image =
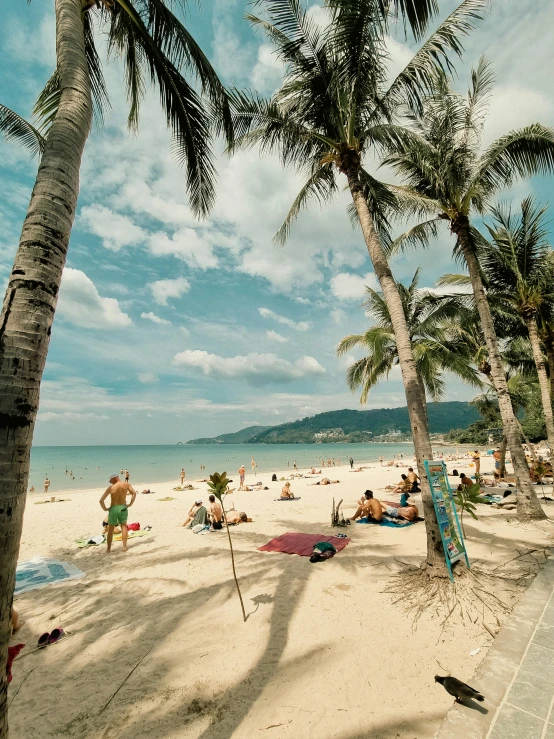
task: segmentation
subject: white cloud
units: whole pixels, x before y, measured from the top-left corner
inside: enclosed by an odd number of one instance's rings
[[[312,325],[308,322],[297,322],[291,319],[278,314],[270,309],[262,307],[258,309],[259,313],[262,317],[271,319],[281,324],[285,325],[298,331],[307,331]]]
[[[151,372],[145,372],[147,373],[142,373],[138,375],[138,380],[143,384],[155,384],[159,383],[159,377],[155,373]]]
[[[79,221],[79,225],[102,239],[104,247],[113,251],[118,251],[126,246],[135,246],[144,242],[146,238],[146,234],[143,229],[133,223],[130,218],[101,205],[94,204],[90,206],[86,206],[81,209]]]
[[[190,228],[183,228],[170,236],[162,231],[152,234],[149,239],[149,247],[152,254],[156,256],[164,256],[171,255],[185,262],[191,266],[203,269],[214,268],[218,266],[218,258],[214,255],[212,245],[195,230]]]
[[[258,58],[257,62],[252,70],[251,81],[253,88],[262,92],[266,92],[271,93],[278,88],[282,79],[284,71],[283,65],[277,56],[275,47],[268,44],[262,44],[258,49]]]
[[[343,324],[346,317],[346,313],[342,308],[337,308],[332,310],[330,314],[333,321],[336,325],[340,326]]]
[[[152,312],[143,312],[141,314],[141,318],[149,320],[156,324],[161,325],[171,325],[171,321],[158,316]]]
[[[290,340],[288,338],[283,336],[277,332],[276,332],[272,330],[269,330],[265,332],[267,337],[268,338],[279,343],[286,343]]]
[[[360,300],[364,295],[366,286],[370,287],[374,289],[379,289],[379,285],[374,273],[369,273],[364,276],[360,276],[352,273],[340,273],[331,278],[330,284],[332,294],[340,300]]]
[[[66,412],[62,413],[50,412],[45,412],[41,413],[40,410],[36,418],[38,422],[58,421],[65,422],[80,422],[86,420],[90,421],[99,420],[109,420],[109,415],[102,415],[94,413],[84,413]]]
[[[100,296],[96,287],[91,279],[83,271],[66,267],[63,274],[57,311],[65,320],[77,326],[88,328],[124,328],[132,324],[131,318],[121,310],[117,299]]]
[[[185,278],[177,278],[175,279],[167,279],[157,281],[148,285],[157,304],[164,306],[168,304],[168,299],[177,298],[186,293],[190,290],[190,282]]]
[[[293,363],[280,358],[274,354],[267,354],[251,353],[245,356],[238,356],[227,358],[199,350],[185,350],[174,357],[173,364],[197,369],[207,376],[222,379],[242,379],[252,385],[259,386],[274,383],[284,383],[308,377],[314,377],[324,374],[326,370],[312,357],[306,356]]]
[[[294,298],[294,301],[300,304],[311,304],[311,300],[307,298],[298,296]]]

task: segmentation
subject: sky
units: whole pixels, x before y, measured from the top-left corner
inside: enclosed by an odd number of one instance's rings
[[[42,387],[34,444],[169,444],[261,424],[279,424],[327,410],[360,407],[358,396],[346,389],[345,370],[359,354],[337,359],[335,349],[342,336],[363,331],[370,324],[360,305],[365,285],[378,286],[360,232],[351,228],[346,211],[348,200],[345,191],[323,208],[314,203],[299,217],[284,248],[271,242],[302,182],[272,157],[261,158],[255,150],[229,157],[217,146],[217,201],[209,218],[198,222],[189,211],[183,173],[171,156],[171,142],[155,91],[149,90],[141,108],[139,134],[129,134],[126,124],[127,109],[120,64],[116,58],[105,66],[112,110],[103,127],[94,126],[84,152],[78,205]],[[470,68],[484,52],[495,68],[497,82],[484,134],[485,144],[513,128],[534,122],[554,126],[553,50],[547,29],[554,25],[554,4],[546,0],[496,0],[465,45],[466,53],[455,83],[461,91],[467,87]],[[252,8],[242,0],[203,0],[200,9],[193,3],[186,23],[225,83],[270,94],[279,84],[281,70],[269,43],[243,19]],[[2,0],[0,11],[0,101],[26,117],[55,64],[54,3]],[[0,289],[5,290],[36,171],[36,162],[0,139]],[[445,232],[429,250],[401,255],[391,261],[395,278],[406,283],[421,266],[421,285],[431,287],[442,273],[460,270],[451,260],[452,240]],[[405,406],[400,373],[397,368],[370,396],[367,408]],[[552,180],[537,178],[517,184],[501,198],[516,204],[531,192],[543,201],[552,200]],[[417,46],[399,34],[390,40],[391,75],[406,63]],[[449,377],[445,400],[469,400],[476,391]],[[445,17],[455,4],[441,0],[441,17]],[[322,9],[314,4],[309,13],[321,20]]]

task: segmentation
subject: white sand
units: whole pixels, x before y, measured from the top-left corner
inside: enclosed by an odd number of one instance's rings
[[[128,520],[154,527],[149,538],[131,540],[127,555],[116,541],[112,555],[105,555],[105,546],[78,551],[73,541],[77,536],[101,532],[100,489],[62,494],[69,502],[35,506],[44,496],[29,497],[19,561],[39,555],[57,557],[84,570],[87,578],[23,594],[15,602],[27,623],[11,642],[28,644],[22,655],[32,649],[41,633],[61,625],[72,634],[57,645],[16,659],[10,697],[22,686],[10,710],[11,739],[40,739],[57,736],[131,739],[193,737],[199,739],[274,737],[356,739],[360,737],[420,739],[432,738],[452,700],[432,677],[446,671],[468,680],[492,641],[480,618],[471,623],[466,612],[456,610],[444,626],[434,610],[424,614],[417,623],[384,589],[395,582],[393,574],[406,569],[402,562],[419,564],[426,550],[423,522],[402,530],[356,524],[345,530],[353,541],[328,563],[312,564],[304,557],[256,551],[258,547],[287,530],[330,535],[331,500],[344,498],[346,512],[352,514],[356,499],[370,486],[380,499],[399,499],[381,491],[385,484],[398,482],[402,470],[376,466],[357,474],[343,466],[328,471],[342,483],[325,487],[308,487],[313,480],[293,481],[292,489],[302,500],[289,503],[274,502],[284,483],[270,483],[270,474],[258,474],[269,491],[235,493],[226,500],[253,518],[253,522],[232,528],[238,574],[249,619],[243,623],[231,571],[226,531],[199,536],[178,526],[196,497],[208,498],[205,483],[196,491],[174,492],[171,484],[136,483],[137,491],[148,485],[156,495],[139,495]],[[549,545],[551,525],[520,526],[511,514],[479,505],[479,522],[468,522],[468,548],[472,561],[492,567],[505,563],[526,548]],[[101,709],[147,650],[151,650],[100,716]],[[514,593],[496,592],[512,606],[522,592],[514,586]],[[499,629],[495,617],[483,606],[483,617],[490,629]],[[492,463],[483,459],[484,472]],[[176,500],[160,502],[168,494]],[[479,656],[469,656],[479,646]],[[460,462],[457,469],[471,469]]]

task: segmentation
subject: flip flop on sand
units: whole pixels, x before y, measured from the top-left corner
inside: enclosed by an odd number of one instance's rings
[[[41,635],[38,641],[38,647],[41,648],[48,646],[50,635],[50,633],[46,632]]]
[[[55,628],[50,634],[48,638],[48,645],[54,644],[60,640],[65,634],[63,628]]]

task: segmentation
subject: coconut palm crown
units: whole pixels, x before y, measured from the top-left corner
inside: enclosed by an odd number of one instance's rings
[[[439,401],[444,395],[444,372],[449,371],[473,386],[481,387],[477,371],[471,366],[472,358],[468,343],[458,330],[461,315],[468,311],[464,298],[457,295],[438,295],[431,291],[419,288],[419,270],[417,270],[410,284],[406,286],[398,284],[410,333],[415,361],[419,377],[429,396],[434,401]],[[352,391],[362,387],[360,403],[365,404],[372,388],[387,377],[398,361],[396,342],[389,311],[382,293],[366,287],[367,295],[363,305],[369,318],[375,322],[365,333],[344,337],[338,345],[337,353],[340,357],[358,347],[367,352],[366,356],[354,362],[347,370],[347,384]]]

